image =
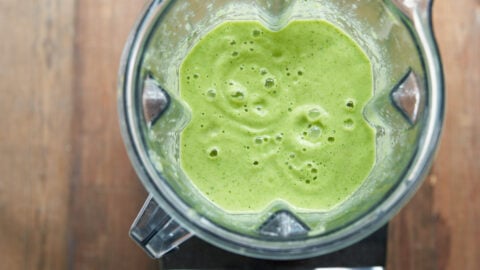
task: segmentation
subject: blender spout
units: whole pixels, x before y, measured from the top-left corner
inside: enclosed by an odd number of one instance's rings
[[[273,31],[278,31],[284,27],[289,21],[291,17],[292,11],[295,1],[291,0],[257,0],[256,4],[260,12],[260,16],[264,23],[268,27]]]

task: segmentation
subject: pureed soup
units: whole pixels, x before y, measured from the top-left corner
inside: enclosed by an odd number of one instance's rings
[[[182,132],[180,142],[180,157],[182,167],[193,183],[211,202],[229,213],[260,212],[274,201],[281,200],[300,210],[307,211],[327,211],[350,197],[367,177],[375,162],[375,132],[363,116],[363,108],[373,95],[371,63],[365,54],[354,41],[340,30],[325,21],[315,20],[295,20],[279,31],[271,31],[256,21],[232,21],[223,23],[200,39],[185,58],[180,68],[180,95],[191,111],[191,120]]]

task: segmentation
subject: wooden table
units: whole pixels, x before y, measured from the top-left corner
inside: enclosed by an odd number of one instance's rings
[[[158,264],[148,258],[127,236],[128,229],[146,195],[127,158],[119,131],[116,109],[116,81],[120,55],[128,33],[146,0],[127,1],[101,0],[42,0],[30,1],[0,0],[0,121],[2,128],[0,132],[0,269],[156,269]],[[444,63],[448,96],[446,124],[438,157],[428,179],[414,198],[391,223],[388,257],[388,269],[480,269],[480,89],[480,3],[476,0],[437,0],[434,10],[434,23]]]

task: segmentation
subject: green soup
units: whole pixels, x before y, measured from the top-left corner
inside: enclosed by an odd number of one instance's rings
[[[324,211],[334,207],[351,196],[367,177],[375,162],[375,131],[362,116],[363,108],[372,96],[372,78],[370,61],[355,42],[340,30],[325,21],[313,20],[296,21],[290,23],[280,31],[270,31],[257,21],[232,21],[221,24],[202,38],[187,55],[180,68],[180,95],[191,110],[191,120],[181,135],[180,155],[182,167],[193,183],[211,202],[228,212],[254,212],[263,210],[272,202],[281,200],[300,210],[309,211]]]

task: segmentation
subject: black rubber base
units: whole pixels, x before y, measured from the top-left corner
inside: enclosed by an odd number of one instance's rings
[[[379,230],[365,239],[344,249],[328,254],[308,259],[288,261],[277,261],[257,259],[247,257],[231,253],[211,245],[195,237],[192,238],[183,244],[177,249],[170,252],[161,259],[162,269],[168,270],[173,269],[275,269],[284,270],[299,269],[313,269],[321,267],[361,267],[384,266],[386,259],[387,227],[386,225]]]

